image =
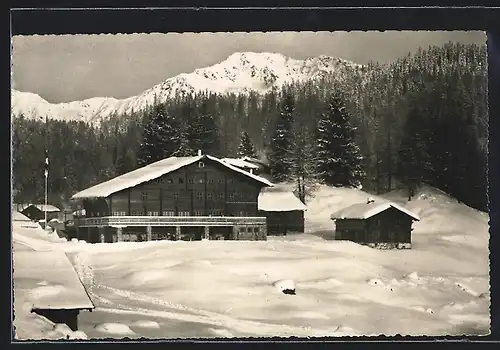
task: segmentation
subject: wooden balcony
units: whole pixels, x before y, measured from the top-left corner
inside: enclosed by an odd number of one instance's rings
[[[105,217],[100,217],[84,218],[75,220],[75,225],[81,227],[97,227],[116,226],[120,227],[133,226],[224,226],[247,225],[266,225],[266,217],[240,217],[218,216],[107,216]]]

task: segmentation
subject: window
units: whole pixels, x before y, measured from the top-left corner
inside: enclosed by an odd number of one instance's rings
[[[218,198],[220,199],[224,199],[224,194],[225,193],[221,192],[218,194]]]
[[[207,199],[212,200],[213,198],[213,193],[207,193]]]
[[[174,193],[173,194],[173,198],[177,200],[179,198],[179,194],[176,192]]]
[[[244,211],[240,211],[239,213],[239,217],[240,215],[241,217],[245,216],[246,213]]]
[[[195,210],[194,213],[195,216],[203,216],[204,214],[202,210]]]
[[[181,211],[177,214],[180,216],[190,216],[190,212],[188,211]]]
[[[175,216],[175,212],[173,211],[163,211],[163,216]]]
[[[150,216],[159,216],[159,212],[155,211],[148,211],[147,215]]]
[[[132,211],[132,216],[141,216],[143,213],[140,211]]]
[[[126,214],[126,212],[122,211],[116,211],[112,213],[112,216],[125,216]]]
[[[222,216],[222,210],[218,209],[214,209],[210,211],[210,215],[213,216]]]
[[[239,230],[240,233],[245,233],[246,232],[246,228],[244,227],[240,227]]]
[[[96,215],[95,216],[99,217],[100,215],[99,216],[100,212],[96,212]]]
[[[237,201],[239,198],[239,194],[238,193],[234,193],[233,195],[233,199]]]
[[[193,184],[193,179],[188,179],[188,183],[191,184]]]
[[[204,179],[202,178],[201,178],[197,181],[200,183],[204,183]]]
[[[234,200],[234,194],[229,194],[228,198],[230,202],[231,201]]]
[[[184,182],[184,178],[178,178],[178,182],[179,184],[183,184]]]
[[[204,168],[205,166],[204,162],[200,161],[198,164],[199,169],[200,168]]]
[[[197,195],[197,199],[199,200],[203,199],[203,193],[202,192],[198,192]]]
[[[147,200],[147,192],[141,192],[141,198],[143,201]]]
[[[233,178],[232,180],[231,178],[226,181],[229,183],[233,183]]]
[[[222,183],[224,183],[224,179],[220,178],[218,179],[218,183],[224,184]]]
[[[208,179],[208,183],[214,183],[214,179]]]
[[[167,181],[168,184],[173,184],[173,179],[172,178],[168,178]]]
[[[259,231],[259,227],[254,227],[253,229],[254,233],[259,233],[260,229]]]

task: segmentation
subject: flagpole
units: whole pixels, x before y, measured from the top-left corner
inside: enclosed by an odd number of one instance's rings
[[[46,115],[45,122],[45,163],[44,167],[45,167],[44,171],[45,179],[45,201],[44,212],[45,226],[45,230],[48,231],[47,213],[48,197],[48,145],[47,141],[48,125],[48,120]]]
[[[45,224],[45,230],[48,230],[47,213],[48,192],[48,173],[49,172],[45,171],[45,204],[44,208]]]

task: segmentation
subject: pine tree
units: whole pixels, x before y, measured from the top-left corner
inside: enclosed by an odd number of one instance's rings
[[[196,155],[199,149],[205,154],[218,155],[220,151],[220,144],[218,127],[217,127],[214,108],[211,101],[205,96],[196,96],[191,105],[184,108],[188,113],[188,125],[186,130],[186,134],[188,142],[188,147],[191,152],[191,155]]]
[[[307,127],[296,128],[299,130],[295,135],[295,144],[293,164],[293,175],[296,185],[295,192],[300,200],[304,203],[306,202],[306,196],[311,195],[314,190],[315,189],[320,177],[317,171],[317,159],[315,142],[316,138],[314,134],[308,131]]]
[[[138,156],[138,165],[144,166],[168,157],[176,156],[182,143],[182,135],[180,134],[181,126],[177,118],[167,114],[165,104],[156,104],[152,110],[152,117],[149,119],[144,127],[143,136],[143,140],[140,146]]]
[[[422,115],[419,110],[414,110],[413,113],[409,114],[403,130],[404,132],[404,137],[399,147],[398,156],[397,172],[400,180],[406,187],[408,192],[408,201],[414,196],[416,190],[426,178],[426,173],[430,164],[430,159],[428,153],[428,148],[422,118],[418,117]]]
[[[355,187],[359,186],[366,176],[362,166],[362,162],[363,158],[359,148],[355,142],[355,129],[350,122],[351,117],[348,112],[340,95],[336,94],[331,94],[327,107],[318,124],[318,167],[319,173],[322,179],[326,184],[339,187]]]
[[[241,134],[240,143],[238,147],[238,151],[237,156],[241,158],[246,157],[256,158],[256,150],[247,132],[242,132]]]
[[[271,173],[275,181],[284,181],[290,179],[292,174],[294,153],[293,117],[293,115],[295,108],[295,101],[293,95],[289,92],[285,94],[280,110],[280,114],[275,126],[274,132],[270,144],[270,151],[268,157],[271,169]]]

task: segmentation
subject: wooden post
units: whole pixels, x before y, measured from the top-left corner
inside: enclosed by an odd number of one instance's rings
[[[101,243],[105,243],[106,242],[105,233],[105,227],[98,227],[99,238],[99,242]]]
[[[117,230],[117,242],[122,242],[123,240],[123,231],[122,227],[118,227]]]
[[[176,229],[175,240],[180,240],[181,238],[181,226],[176,226]]]
[[[267,238],[267,229],[266,225],[261,225],[263,226],[260,226],[259,230],[260,238],[261,240],[265,240],[266,242]]]
[[[205,226],[204,229],[204,234],[203,238],[205,239],[209,239],[209,233],[210,231],[209,226]]]
[[[146,241],[151,241],[152,239],[152,226],[147,226],[146,229]]]
[[[239,232],[240,226],[236,225],[234,226],[233,227],[232,239],[234,240],[239,240]]]

